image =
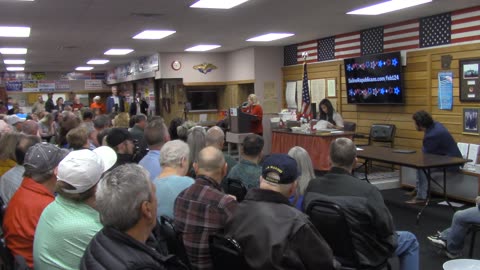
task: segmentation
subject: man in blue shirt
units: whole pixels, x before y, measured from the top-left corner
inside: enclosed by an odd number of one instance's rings
[[[239,163],[232,168],[228,174],[227,178],[240,180],[246,185],[247,189],[259,187],[259,181],[262,171],[262,169],[259,163],[261,159],[264,142],[263,137],[256,134],[253,134],[246,136],[242,144],[242,152],[241,154],[242,158]]]
[[[415,113],[412,117],[418,131],[424,131],[423,145],[422,150],[424,153],[440,155],[444,155],[452,157],[462,157],[460,150],[458,148],[457,144],[447,129],[440,123],[434,120],[428,112],[422,110]],[[428,180],[425,174],[422,170],[417,170],[417,181],[416,186],[417,192],[416,197],[405,202],[409,204],[424,204],[426,201],[428,185],[427,187]],[[447,170],[451,172],[455,172],[459,170],[458,165],[453,167],[449,167]],[[431,169],[430,172],[439,171],[443,171],[443,167],[438,169]]]
[[[139,164],[147,170],[150,174],[150,180],[154,180],[162,171],[160,164],[160,150],[164,143],[170,140],[170,138],[167,127],[162,120],[154,120],[149,122],[144,130],[144,139],[148,146],[149,150],[147,154],[140,160]]]

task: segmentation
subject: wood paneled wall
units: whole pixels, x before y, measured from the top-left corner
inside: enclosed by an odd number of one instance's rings
[[[347,104],[343,61],[337,61],[308,64],[308,79],[337,78],[337,109],[346,121],[357,122],[357,132],[368,133],[371,125],[375,123],[384,123],[395,124],[397,128],[395,143],[396,148],[406,148],[421,149],[423,133],[415,130],[415,126],[411,118],[412,114],[419,110],[425,110],[431,113],[433,118],[446,126],[457,142],[480,143],[480,136],[463,135],[463,108],[470,107],[480,107],[480,102],[459,102],[459,76],[460,70],[459,61],[463,59],[480,58],[480,43],[461,45],[407,52],[406,60],[407,64],[403,70],[403,76],[405,92],[405,104],[401,105],[351,105]],[[453,71],[454,77],[453,91],[454,99],[452,110],[438,110],[438,72],[443,71],[441,67],[441,55],[452,55],[451,65],[449,70]],[[289,81],[302,79],[303,73],[303,65],[298,65],[283,68],[284,85]]]

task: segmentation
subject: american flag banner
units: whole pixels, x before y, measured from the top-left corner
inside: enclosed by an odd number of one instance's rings
[[[309,117],[311,112],[311,108],[310,104],[311,104],[309,89],[308,83],[307,64],[307,62],[304,62],[304,73],[303,77],[302,94],[302,114],[303,116],[307,116]]]
[[[307,56],[306,60],[308,63],[318,61],[317,55],[318,53],[317,49],[318,45],[318,41],[317,40],[313,40],[313,41],[304,42],[304,43],[297,44],[297,63],[304,61],[303,57],[303,53],[308,53],[308,58]]]
[[[451,43],[456,43],[463,42],[480,40],[480,6],[475,7],[452,12],[451,17]]]
[[[293,45],[285,46],[284,49],[284,66],[295,65],[298,63],[297,60],[297,45],[295,44]]]
[[[411,20],[394,24],[388,25],[384,27],[384,52],[389,52],[419,48],[419,20],[417,19],[415,20]]]
[[[450,13],[443,14],[422,18],[420,20],[420,48],[444,45],[450,43],[451,33],[451,18]]]
[[[383,27],[377,27],[371,29],[365,30],[361,32],[361,54],[364,55],[368,55],[372,54],[383,53]]]
[[[319,40],[318,43],[318,61],[323,61],[335,59],[335,37],[327,37],[329,38],[324,38]]]
[[[355,32],[353,33],[349,33],[335,36],[335,58],[347,58],[360,56],[360,32]]]

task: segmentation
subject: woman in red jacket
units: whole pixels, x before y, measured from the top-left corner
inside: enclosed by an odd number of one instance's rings
[[[263,110],[261,106],[260,104],[259,106],[258,100],[255,94],[250,94],[248,97],[248,105],[244,108],[242,108],[242,111],[249,114],[256,116],[256,119],[251,122],[251,132],[257,134],[261,136],[263,135],[263,128],[262,124]]]

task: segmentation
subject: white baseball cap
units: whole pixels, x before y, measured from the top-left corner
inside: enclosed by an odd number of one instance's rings
[[[64,192],[69,193],[76,194],[84,192],[96,185],[102,177],[103,173],[112,167],[116,163],[117,155],[113,149],[107,146],[101,146],[92,151],[87,149],[72,151],[62,160],[58,166],[57,180],[62,181],[76,188],[75,190],[63,189]]]

